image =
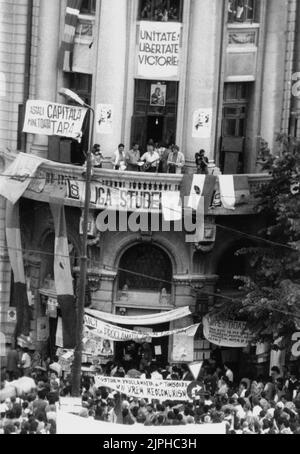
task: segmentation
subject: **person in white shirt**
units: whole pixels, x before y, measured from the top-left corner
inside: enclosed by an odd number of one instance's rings
[[[21,359],[21,367],[24,376],[28,376],[31,368],[31,358],[28,352],[28,349],[24,347]]]
[[[118,170],[122,171],[126,170],[126,160],[125,147],[122,143],[118,146],[118,150],[115,151],[113,155],[112,161],[114,169],[114,170]]]
[[[163,380],[163,377],[161,373],[160,374],[160,369],[156,370],[155,368],[151,374],[151,380]]]
[[[225,375],[228,379],[230,383],[233,383],[234,379],[234,376],[232,370],[227,366],[229,365],[225,364],[224,363]]]
[[[160,157],[158,152],[154,150],[154,146],[150,143],[147,147],[147,152],[141,157],[141,161],[145,161],[144,171],[147,172],[154,173],[158,171]]]
[[[172,151],[169,155],[168,162],[168,173],[177,174],[181,174],[184,166],[185,166],[185,158],[182,152],[180,152],[180,148],[178,146],[174,146],[173,148],[172,146]]]

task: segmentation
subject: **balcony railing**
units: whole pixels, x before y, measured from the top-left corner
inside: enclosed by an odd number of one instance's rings
[[[130,191],[155,193],[160,198],[163,192],[176,191],[180,191],[181,184],[183,176],[170,174],[157,174],[138,172],[121,172],[113,170],[103,169],[94,169],[93,179],[93,183],[111,188]],[[77,182],[84,182],[83,168],[78,166],[58,163],[48,161],[41,166],[32,182],[24,195],[25,198],[48,203],[51,195],[55,186],[63,187],[68,186],[70,181]],[[254,196],[258,189],[270,179],[269,174],[249,174],[248,178],[251,196],[248,204],[238,207],[233,211],[226,210],[223,208],[215,208],[208,214],[215,215],[223,215],[252,214],[255,201]],[[0,152],[0,160],[2,158],[5,162],[4,168],[6,168],[13,162],[17,155],[13,152]],[[64,203],[69,206],[80,207],[84,206],[82,200],[72,200],[68,198]],[[241,175],[242,179],[246,175]],[[95,209],[95,205],[91,207]]]

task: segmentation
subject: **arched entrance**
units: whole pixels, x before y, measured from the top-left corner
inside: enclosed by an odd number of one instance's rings
[[[151,243],[139,243],[129,247],[123,254],[119,263],[119,270],[117,283],[115,307],[118,314],[129,315],[145,315],[151,313],[163,312],[172,309],[172,289],[173,269],[172,262],[167,252],[160,247]],[[152,355],[152,361],[156,364],[166,364],[168,360],[169,337],[161,338],[148,338],[146,344],[137,342],[133,343],[116,343],[116,359],[120,361],[126,369],[131,368],[139,368],[146,348],[147,355]],[[133,330],[138,330],[138,329],[156,332],[168,331],[171,328],[169,323],[164,324],[144,327],[140,326],[127,326],[126,328]]]

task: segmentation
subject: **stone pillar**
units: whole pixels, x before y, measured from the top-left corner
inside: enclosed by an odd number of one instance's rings
[[[93,309],[109,313],[112,313],[113,298],[114,292],[114,283],[117,277],[117,273],[110,271],[104,270],[100,270],[99,275],[100,289],[92,295],[92,305]]]
[[[218,0],[191,0],[190,25],[189,50],[187,69],[187,77],[185,127],[185,139],[183,145],[185,152],[188,166],[194,166],[195,162],[194,156],[201,148],[206,150],[207,157],[213,164],[215,153],[215,144],[217,120],[218,108],[218,92],[220,65],[220,54],[222,34],[223,12],[222,3]],[[212,109],[213,116],[211,132],[209,138],[192,138],[192,129],[193,117],[195,110],[202,109]]]
[[[59,1],[40,0],[39,23],[38,48],[36,79],[36,99],[56,102],[57,89],[57,63],[59,44],[61,8]],[[31,149],[31,153],[46,159],[48,155],[48,137],[43,135],[35,135]]]
[[[122,128],[125,96],[124,94],[126,73],[127,31],[127,2],[116,0],[102,0],[101,4],[99,34],[99,42],[97,60],[97,68],[95,78],[95,94],[94,103],[96,107],[99,104],[109,104],[113,106],[113,130],[112,134],[101,134],[97,133],[97,120],[96,118],[95,142],[101,144],[103,154],[109,158],[117,148],[119,143],[124,140]]]
[[[294,73],[298,73],[299,75],[295,80],[293,83],[299,87],[300,81],[300,3],[297,1],[297,16],[296,29],[295,44],[294,67]],[[300,88],[297,91],[297,97],[293,92],[292,101],[292,126],[294,130],[294,135],[300,140]]]
[[[267,13],[265,43],[264,66],[265,70],[264,72],[262,92],[261,125],[261,135],[268,143],[272,152],[274,149],[276,135],[280,130],[283,107],[284,79],[285,81],[284,66],[286,47],[286,40],[288,9],[288,0],[272,0],[267,2]]]

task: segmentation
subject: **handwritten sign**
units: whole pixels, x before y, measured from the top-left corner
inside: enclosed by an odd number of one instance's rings
[[[137,64],[137,77],[152,79],[171,78],[179,79],[180,52],[181,38],[181,24],[177,23],[163,23],[146,21],[142,21],[139,26],[139,30]]]
[[[78,140],[81,136],[81,132],[87,109],[82,107],[72,106],[38,100],[29,100],[26,104],[26,111],[23,132],[51,136],[59,136],[71,138]]]
[[[210,138],[212,126],[212,117],[213,113],[212,109],[199,109],[194,112],[193,119],[193,126],[192,137],[195,138]]]
[[[95,384],[97,388],[102,387],[106,387],[131,397],[151,399],[157,399],[161,401],[171,400],[178,401],[186,401],[190,400],[187,391],[190,382],[178,381],[147,380],[120,378],[112,377],[96,376],[95,379]]]
[[[203,317],[203,330],[205,338],[211,343],[220,346],[224,347],[241,348],[247,347],[251,342],[253,338],[253,334],[248,330],[246,322],[237,321],[219,320],[212,320],[209,316]]]

